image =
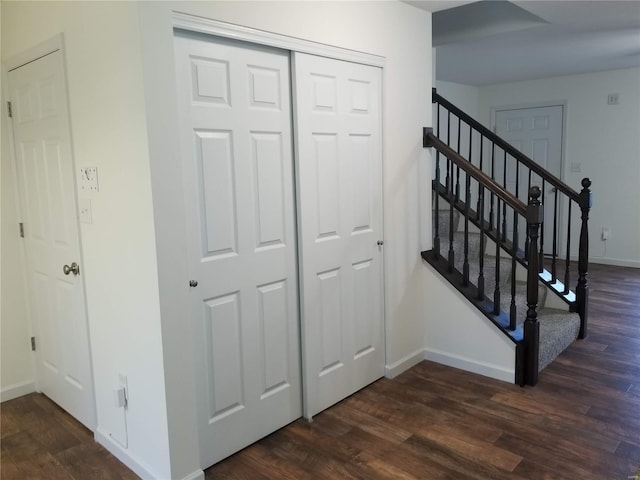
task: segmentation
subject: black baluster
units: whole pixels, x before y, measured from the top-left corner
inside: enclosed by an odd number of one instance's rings
[[[435,229],[433,246],[436,256],[440,256],[439,219],[440,221],[439,212],[439,194],[441,182],[440,181],[441,174],[440,167],[440,153],[436,148],[436,152],[435,195],[435,212],[436,218],[434,228]],[[436,103],[436,126],[437,130],[436,135],[440,139],[440,105]]]
[[[449,240],[448,263],[448,268],[449,272],[453,272],[454,268],[454,250],[453,246],[454,230],[454,195],[453,191],[452,178],[449,178],[449,182],[447,185],[447,190],[449,202],[450,211],[449,218]],[[454,162],[450,161],[451,167],[451,171],[453,171],[453,163]]]
[[[464,240],[464,249],[463,272],[463,284],[466,288],[469,284],[469,217],[471,197],[470,193],[471,177],[467,173],[465,176],[465,209]]]
[[[460,167],[456,166],[456,181],[455,198],[456,202],[460,200]],[[461,133],[461,120],[458,116],[458,121],[457,144],[457,152],[460,153]]]
[[[485,241],[484,237],[485,233],[484,214],[484,187],[481,183],[479,186],[478,201],[479,203],[478,210],[480,217],[480,230],[479,263],[479,272],[477,285],[478,291],[478,299],[480,300],[484,299],[484,294],[485,290],[484,285],[484,249]]]
[[[542,273],[544,269],[544,239],[545,223],[543,217],[542,223],[540,228],[539,247],[539,252],[538,269],[539,273]],[[544,215],[545,197],[545,181],[546,180],[542,179],[542,185],[541,189],[542,193],[541,197],[542,203],[542,210]]]
[[[513,215],[514,228],[513,233],[513,246],[511,262],[511,293],[510,316],[510,329],[515,331],[517,316],[517,308],[515,300],[516,296],[516,255],[518,243],[518,224],[519,220],[517,211],[514,208]]]
[[[588,270],[588,259],[589,249],[588,226],[589,213],[592,203],[592,197],[590,189],[591,183],[590,178],[583,178],[582,183],[583,188],[580,194],[581,222],[580,240],[579,245],[578,276],[578,281],[576,291],[576,307],[581,319],[581,325],[579,333],[579,338],[585,338],[587,334],[588,314],[588,303],[589,289],[587,280]]]
[[[558,256],[557,247],[558,225],[558,191],[556,187],[553,188],[554,197],[553,230],[552,262],[551,266],[551,270],[552,282],[555,283],[557,278],[557,254]]]
[[[480,144],[479,148],[480,152],[479,169],[482,170],[483,166],[483,142],[484,136],[481,132],[480,137]],[[484,218],[484,214],[481,215],[480,210],[480,196],[478,197],[477,206],[477,219]]]
[[[502,228],[502,241],[505,242],[507,241],[507,217],[506,202],[503,202],[503,206],[502,219],[503,223]],[[507,157],[506,150],[504,150],[504,156],[503,161],[504,165],[503,172],[503,186],[506,190],[507,161],[506,163]],[[515,243],[514,248],[515,250]]]
[[[497,315],[500,313],[500,253],[501,250],[500,245],[500,199],[496,196],[497,204],[496,233],[495,250],[495,278],[494,301],[494,314]]]
[[[537,318],[538,290],[538,268],[537,264],[538,258],[537,243],[539,235],[539,229],[542,218],[542,210],[539,198],[541,193],[539,187],[532,187],[529,191],[530,198],[528,203],[527,212],[527,224],[528,236],[530,239],[530,254],[528,258],[527,285],[527,315],[524,324],[524,332],[526,367],[526,383],[532,386],[536,384],[538,379],[539,355],[539,322]]]
[[[569,286],[570,282],[570,270],[571,232],[571,212],[572,202],[569,198],[568,212],[567,223],[567,235],[566,262],[565,267],[564,288],[564,294],[568,294],[570,290]]]
[[[491,191],[490,200],[489,225],[489,229],[491,232],[494,228],[494,199],[495,195]],[[495,180],[494,170],[495,168],[495,144],[492,140],[491,145],[491,161],[490,165],[491,173],[491,179]],[[496,240],[499,241],[499,237],[496,237]]]

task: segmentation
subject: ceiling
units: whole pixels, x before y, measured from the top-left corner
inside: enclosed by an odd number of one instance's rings
[[[581,73],[636,67],[640,65],[640,0],[615,1],[599,0],[560,0],[550,1],[530,0],[465,2],[461,1],[408,1],[408,3],[433,12],[434,45],[436,49],[436,79],[471,85],[483,85]]]

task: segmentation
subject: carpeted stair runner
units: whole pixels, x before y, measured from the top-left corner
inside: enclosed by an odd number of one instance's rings
[[[566,311],[544,307],[548,290],[540,281],[539,285],[538,318],[540,325],[539,370],[545,368],[577,338],[580,326],[580,318],[578,314]],[[499,279],[500,301],[501,310],[509,315],[511,303],[511,272],[512,264],[511,259],[506,253],[500,258],[499,265],[500,275]],[[477,285],[479,270],[480,243],[480,233],[469,232],[468,237],[469,241],[468,254],[470,283]],[[450,246],[449,230],[450,224],[450,213],[448,209],[434,212],[433,219],[434,225],[437,217],[438,221],[440,241],[440,254],[447,259]],[[464,252],[464,233],[457,230],[460,219],[460,212],[454,211],[453,219],[454,231],[453,238],[454,266],[459,272],[463,272]],[[485,253],[483,271],[485,286],[485,296],[492,300],[495,288],[495,274],[496,270],[495,257]],[[516,293],[515,298],[517,326],[522,327],[526,317],[527,307],[526,282],[516,280]]]

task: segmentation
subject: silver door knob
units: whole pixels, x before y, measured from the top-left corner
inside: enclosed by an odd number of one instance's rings
[[[64,265],[63,268],[63,273],[66,275],[70,275],[68,274],[72,273],[77,276],[77,274],[78,276],[80,271],[79,266],[76,262],[73,262],[70,266],[68,265]]]

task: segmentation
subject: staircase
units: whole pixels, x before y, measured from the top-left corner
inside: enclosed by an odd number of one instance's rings
[[[515,382],[521,385],[536,385],[540,372],[577,338],[585,338],[587,331],[588,307],[588,216],[591,203],[590,180],[585,178],[580,192],[575,191],[438,94],[434,88],[433,101],[435,106],[436,130],[424,128],[423,146],[434,148],[435,169],[433,183],[433,249],[422,253],[422,257],[515,344]],[[545,210],[553,217],[543,219]],[[576,288],[570,288],[573,277]]]

